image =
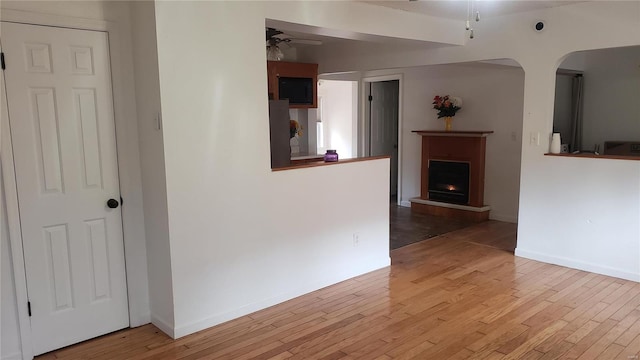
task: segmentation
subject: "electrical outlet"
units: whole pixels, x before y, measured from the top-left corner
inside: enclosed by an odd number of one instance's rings
[[[353,246],[356,247],[359,245],[360,239],[360,233],[353,233]]]

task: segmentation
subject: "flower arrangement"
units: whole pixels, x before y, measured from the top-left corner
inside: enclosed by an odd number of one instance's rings
[[[451,117],[455,116],[456,112],[461,109],[462,104],[462,100],[460,98],[447,95],[442,97],[437,95],[433,100],[433,108],[438,110],[438,118],[447,117]]]
[[[301,125],[295,120],[290,120],[290,139],[296,136],[302,136],[303,134],[302,129],[303,129]]]

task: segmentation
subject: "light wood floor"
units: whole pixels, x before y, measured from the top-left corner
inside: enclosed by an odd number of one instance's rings
[[[488,222],[392,251],[392,267],[364,275],[175,341],[168,338],[151,325],[123,331],[44,355],[41,359],[358,359],[636,359],[640,349],[640,284],[515,257],[510,253],[490,246],[494,242],[502,243],[516,232],[514,225]]]

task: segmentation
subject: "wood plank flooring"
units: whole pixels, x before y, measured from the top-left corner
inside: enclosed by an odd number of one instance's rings
[[[364,359],[637,359],[640,352],[640,284],[632,282],[515,257],[511,253],[492,247],[515,235],[515,225],[495,222],[486,222],[392,251],[392,266],[326,288],[177,340],[171,340],[152,325],[122,331],[44,355],[40,359]]]

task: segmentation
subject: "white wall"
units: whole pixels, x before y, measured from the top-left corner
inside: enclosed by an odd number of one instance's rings
[[[164,138],[168,209],[175,316],[175,336],[182,336],[227,320],[363,273],[389,265],[388,240],[388,179],[389,163],[387,159],[313,168],[272,172],[270,168],[267,90],[264,43],[264,22],[268,9],[290,15],[288,7],[272,10],[272,4],[217,2],[157,2],[156,16]],[[354,248],[352,235],[360,232],[360,245]],[[235,56],[219,56],[220,47]],[[322,213],[322,221],[312,214]]]
[[[578,55],[585,56],[584,79],[584,90],[583,149],[593,149],[595,144],[599,144],[602,151],[604,148],[604,141],[640,141],[640,103],[639,99],[640,89],[640,47],[623,48],[588,51]]]
[[[113,84],[120,178],[120,190],[126,204],[123,204],[123,226],[127,267],[127,285],[129,298],[130,326],[138,326],[149,322],[149,301],[147,285],[147,271],[140,167],[134,90],[131,39],[129,19],[129,5],[124,2],[88,1],[83,2],[69,1],[2,1],[0,5],[2,9],[2,20],[6,20],[54,26],[64,26],[85,29],[108,28],[110,33],[110,52],[112,56],[111,72]],[[2,338],[3,346],[2,355],[7,354],[4,349],[20,349],[18,327],[3,328]],[[3,288],[3,297],[2,307],[4,327],[5,313],[17,314],[16,306],[6,299],[15,298],[15,294]],[[7,284],[4,279],[7,274],[4,269],[7,263],[3,262],[3,287]],[[2,246],[2,258],[8,257],[5,251],[8,247]],[[8,240],[3,234],[3,242]]]
[[[548,151],[548,138],[544,138],[540,146],[524,146],[517,255],[633,280],[640,281],[640,230],[638,226],[640,211],[640,163],[632,161],[543,157],[542,153]],[[572,5],[580,10],[560,16],[548,16],[558,27],[542,40],[552,43],[553,51],[545,52],[527,60],[524,51],[518,58],[526,69],[525,88],[524,133],[541,131],[544,135],[550,133],[553,101],[552,93],[555,68],[564,55],[578,49],[639,45],[640,2],[599,2]],[[570,204],[559,209],[556,204]]]
[[[327,149],[336,149],[340,159],[345,159],[355,157],[354,151],[357,147],[354,143],[354,128],[356,128],[357,122],[357,83],[349,81],[320,80],[318,88],[318,94],[322,99],[322,119],[324,139],[324,147],[318,147],[318,153],[324,154]]]
[[[165,332],[171,333],[174,325],[173,302],[173,292],[171,278],[171,265],[167,208],[166,182],[164,162],[164,150],[158,72],[158,64],[155,27],[155,8],[152,2],[133,2],[131,7],[137,108],[143,196],[144,200],[144,220],[147,237],[146,241],[148,264],[148,281],[151,321]]]
[[[177,35],[163,38],[164,85],[163,106],[169,108],[168,117],[173,120],[171,130],[187,130],[187,135],[197,132],[194,141],[180,138],[182,131],[173,132],[170,141],[164,138],[166,171],[169,175],[167,185],[171,197],[167,199],[177,228],[171,232],[176,254],[171,253],[172,266],[175,258],[182,267],[171,269],[173,284],[181,284],[182,288],[172,288],[173,293],[182,295],[174,307],[180,311],[180,333],[186,333],[275,302],[387,264],[388,212],[385,195],[384,201],[358,192],[321,194],[310,202],[322,211],[334,205],[345,201],[351,205],[341,208],[350,215],[363,207],[362,220],[358,217],[346,219],[346,213],[338,211],[332,234],[323,234],[320,238],[340,239],[341,247],[345,239],[350,244],[353,231],[359,231],[364,242],[358,253],[359,261],[345,260],[353,255],[336,246],[328,246],[307,240],[302,248],[298,248],[299,237],[288,230],[282,237],[280,233],[291,226],[283,210],[271,211],[272,203],[281,204],[283,195],[290,198],[294,181],[277,182],[272,195],[266,196],[261,192],[254,194],[246,190],[247,182],[264,186],[263,177],[296,177],[292,175],[271,175],[268,166],[268,149],[264,143],[268,137],[267,122],[256,127],[254,122],[266,116],[266,81],[256,80],[264,77],[264,28],[265,18],[332,27],[335,32],[348,37],[366,37],[368,33],[427,41],[462,43],[463,33],[453,21],[379,9],[358,3],[313,3],[271,2],[267,5],[222,3],[213,4],[165,3],[157,5],[168,10],[163,13],[164,22],[156,27],[172,32],[175,26]],[[201,261],[202,242],[221,235],[223,240],[241,239],[232,250],[237,251],[248,245],[252,248],[267,234],[266,240],[284,244],[284,253],[304,257],[314,253],[315,246],[322,246],[330,256],[320,256],[324,261],[297,274],[301,277],[291,280],[290,270],[285,277],[273,277],[278,284],[267,289],[253,289],[256,279],[260,278],[260,286],[274,285],[262,282],[263,275],[274,271],[283,272],[282,268],[270,267],[267,272],[241,268],[237,280],[250,273],[249,281],[240,282],[241,289],[227,287],[223,271],[236,271],[236,265],[227,263],[227,256],[217,265],[216,258],[206,257],[205,263]],[[121,36],[115,51],[124,58],[119,69],[113,68],[115,104],[117,108],[122,102],[127,111],[117,113],[119,140],[122,132],[127,141],[119,142],[120,161],[129,171],[121,173],[122,187],[129,212],[138,211],[138,222],[124,221],[125,233],[134,233],[136,239],[144,239],[143,226],[153,215],[142,220],[142,194],[139,164],[137,122],[125,120],[136,111],[131,57],[123,56],[132,53],[129,36]],[[114,21],[118,32],[124,35],[130,30],[126,3],[106,2],[3,2],[1,6],[18,9],[19,18],[32,18],[29,12],[44,14],[29,22],[37,23],[54,15],[53,23],[64,24],[70,19],[74,26],[83,28],[103,19]],[[132,314],[142,314],[131,322],[143,321],[147,289],[146,253],[140,251],[140,242],[129,244],[125,235],[129,293],[133,297]],[[322,179],[326,170],[332,179],[335,171],[338,179],[360,179],[359,174],[380,179],[386,178],[388,163],[382,160],[371,163],[304,171],[299,174],[310,172],[312,180],[306,184],[329,191]],[[226,60],[219,56],[217,44],[226,44],[225,49],[230,52],[246,51],[249,56],[238,61]],[[266,232],[237,233],[235,229],[243,226],[238,219],[248,219],[258,224],[257,229],[268,228]],[[211,154],[214,149],[221,156],[242,143],[248,144],[245,150],[224,158],[220,168]],[[223,225],[234,228],[211,229],[209,219],[213,215],[236,219]],[[141,152],[147,152],[157,145],[157,140],[143,130]],[[389,185],[372,182],[361,188],[363,192],[383,193]],[[193,59],[175,51],[189,45],[187,53],[199,51],[208,57]],[[198,185],[187,190],[183,199],[177,194],[181,192],[185,175]],[[228,72],[203,85],[202,72]],[[242,198],[257,209],[247,217],[246,210],[236,208]],[[236,80],[245,77],[245,84],[262,84],[261,88],[237,89]],[[207,288],[202,307],[192,305],[203,285]],[[195,67],[175,72],[188,77],[175,78],[170,74],[191,61],[197,63]],[[179,26],[173,25],[172,12],[175,6],[180,8],[178,19]],[[209,122],[201,120],[215,114],[216,127],[208,127]],[[141,109],[140,124],[146,124],[148,108]],[[185,268],[203,270],[197,277],[185,273]],[[212,196],[205,191],[216,186],[222,193]],[[243,124],[227,122],[238,117],[250,120]],[[160,225],[152,231],[151,241],[156,241]],[[158,170],[154,164],[145,169],[145,175]],[[202,88],[218,96],[202,97]],[[299,225],[308,227],[318,222],[305,220]],[[193,172],[181,172],[183,166],[193,166]],[[194,9],[207,8],[204,14],[191,13]],[[278,217],[274,220],[262,218],[265,213]],[[183,85],[187,82],[199,84],[194,89]],[[226,290],[234,290],[226,297],[218,295]],[[185,91],[176,97],[171,96],[179,88]],[[163,261],[155,253],[153,263]],[[217,24],[212,24],[211,18],[221,18]],[[266,261],[282,260],[273,255]],[[190,156],[195,156],[197,161],[190,165]],[[231,183],[212,181],[218,177]],[[384,20],[384,25],[369,20]],[[333,266],[327,271],[328,264],[335,260]],[[212,295],[217,301],[206,302]],[[242,111],[229,110],[232,105]],[[153,303],[171,301],[164,298]],[[385,205],[372,206],[370,201]],[[194,100],[197,106],[188,107]],[[209,269],[212,259],[215,267]],[[220,282],[209,284],[212,279]],[[193,221],[198,225],[191,229]],[[294,208],[297,203],[286,208]]]
[[[625,2],[593,1],[488,19],[476,23],[476,37],[462,47],[448,47],[432,49],[390,52],[372,47],[323,46],[323,54],[317,52],[315,57],[321,65],[321,72],[332,72],[392,68],[504,58],[512,58],[522,65],[525,72],[523,113],[520,120],[523,126],[522,137],[528,140],[531,134],[540,134],[540,145],[523,140],[518,222],[518,238],[516,255],[629,279],[640,280],[640,232],[637,221],[640,210],[639,163],[635,161],[546,157],[552,128],[555,75],[557,67],[568,54],[576,51],[640,45],[640,2]],[[534,31],[532,25],[542,18],[547,25],[542,33]],[[560,210],[556,204],[571,204],[565,211],[565,205]],[[612,199],[621,201],[611,204]],[[635,222],[628,221],[634,216]]]
[[[283,8],[277,2],[265,7],[256,4],[220,3],[157,3],[157,19],[162,110],[165,117],[165,151],[177,337],[306,291],[298,276],[317,278],[320,274],[331,275],[331,281],[324,278],[320,282],[329,283],[347,274],[335,274],[305,257],[309,250],[327,250],[331,253],[319,252],[319,259],[333,259],[331,254],[345,254],[338,244],[328,241],[320,248],[314,247],[317,242],[280,232],[286,221],[279,220],[294,206],[285,202],[289,192],[288,179],[305,180],[306,171],[269,175],[263,45],[262,36],[265,17],[320,26],[349,28],[345,16],[326,18],[327,12],[301,10],[299,2]],[[590,2],[509,17],[496,18],[479,28],[475,41],[462,48],[442,48],[393,53],[381,48],[376,54],[343,48],[339,56],[329,52],[320,62],[322,71],[354,70],[363,64],[365,69],[470,61],[497,58],[513,58],[525,68],[523,134],[538,133],[543,135],[540,144],[522,145],[522,157],[518,254],[629,278],[638,278],[638,248],[632,244],[638,237],[637,226],[618,221],[638,212],[638,203],[630,209],[614,210],[602,216],[607,224],[595,226],[597,230],[611,229],[610,223],[616,224],[618,239],[610,240],[614,246],[603,253],[592,233],[576,227],[571,220],[584,221],[584,213],[561,214],[568,220],[550,233],[546,224],[560,217],[539,202],[546,198],[545,205],[553,203],[552,190],[581,181],[583,174],[561,167],[562,177],[550,179],[548,162],[560,159],[545,158],[551,127],[555,70],[561,58],[571,51],[595,47],[637,44],[638,4]],[[291,258],[302,256],[308,263],[295,275],[287,275],[279,251],[288,251]],[[322,240],[350,238],[355,222],[339,222],[334,234],[321,234]],[[365,17],[366,21],[384,31],[387,27],[404,28],[382,17]],[[233,59],[217,56],[214,49],[201,44],[213,42],[238,54]],[[530,27],[533,19],[548,18],[549,29],[536,34]],[[323,193],[310,198],[310,206],[320,208],[335,194]],[[358,266],[380,266],[384,261],[369,261],[357,256]],[[584,197],[576,205],[586,209],[593,205],[585,188]],[[572,251],[572,239],[585,239],[583,251]],[[624,163],[621,172],[637,170],[638,164]],[[331,3],[332,14],[342,14],[340,6],[353,6]],[[340,199],[341,207],[351,203],[351,193]],[[554,236],[557,231],[564,229],[571,239]],[[385,221],[386,217],[376,212],[368,217]],[[257,186],[273,190],[268,194],[255,190]],[[630,189],[632,198],[639,198],[638,188]],[[256,81],[263,83],[254,87],[241,86]],[[327,175],[309,176],[309,183]],[[381,249],[381,239],[377,236],[373,242]],[[257,151],[234,151],[229,155],[228,148]],[[254,98],[252,108],[242,105]],[[360,214],[361,210],[349,208],[350,213]],[[202,300],[202,304],[193,304],[194,297]],[[300,220],[302,229],[310,223]],[[231,121],[234,119],[248,119],[256,121]],[[569,198],[570,191],[560,195]],[[318,171],[334,171],[329,167]],[[371,256],[382,255],[373,250]]]

